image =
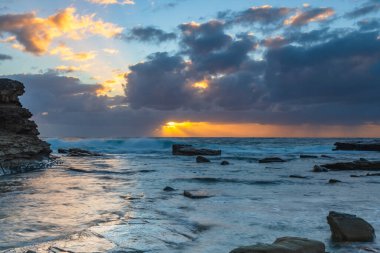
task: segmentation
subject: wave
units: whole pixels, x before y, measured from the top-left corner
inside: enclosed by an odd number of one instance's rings
[[[151,138],[138,138],[116,139],[67,139],[49,138],[45,140],[51,144],[52,150],[57,152],[58,148],[80,148],[101,153],[114,154],[139,153],[145,153],[154,152],[152,153],[167,151],[171,149],[172,144],[176,143],[176,141],[167,139]]]

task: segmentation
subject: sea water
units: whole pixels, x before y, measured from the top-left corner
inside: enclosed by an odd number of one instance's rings
[[[332,151],[333,145],[339,139],[231,138],[130,138],[126,139],[47,139],[55,152],[60,148],[78,147],[106,154],[99,157],[61,157],[61,163],[49,169],[15,175],[0,177],[0,252],[21,252],[27,248],[44,249],[45,245],[59,245],[59,249],[83,252],[227,252],[239,246],[273,242],[277,237],[296,236],[323,241],[329,252],[366,252],[365,249],[379,250],[380,246],[378,239],[372,243],[356,244],[335,244],[330,241],[330,231],[326,219],[329,211],[345,212],[360,216],[372,224],[376,231],[380,231],[380,177],[349,177],[353,174],[362,175],[367,172],[349,171],[321,173],[312,173],[313,165],[359,159],[380,160],[380,152]],[[171,155],[171,146],[175,143],[191,144],[197,147],[222,149],[222,156],[210,157],[211,163],[197,164],[194,157],[175,156]],[[201,190],[213,196],[205,199],[190,199],[183,196],[183,190]],[[258,163],[258,159],[270,156],[282,157],[288,162],[263,164]],[[300,154],[315,155],[319,158],[300,159]],[[327,184],[332,177],[343,182],[336,184]],[[162,191],[167,185],[177,190],[172,192]],[[220,166],[222,160],[230,161],[230,165]],[[289,175],[299,175],[307,178],[290,178]]]

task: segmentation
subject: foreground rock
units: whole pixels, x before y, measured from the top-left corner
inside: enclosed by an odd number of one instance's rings
[[[335,149],[333,150],[349,150],[368,151],[380,151],[380,142],[379,140],[375,140],[373,141],[367,141],[347,142],[337,142],[333,145],[335,145]]]
[[[50,145],[38,138],[39,133],[37,129],[37,125],[32,121],[30,119],[32,115],[28,110],[22,107],[18,97],[24,93],[24,86],[22,83],[8,79],[0,79],[0,175],[24,172],[49,166],[49,162],[46,160],[49,156],[51,152]]]
[[[87,150],[76,148],[72,148],[70,149],[58,149],[58,153],[65,154],[68,156],[78,157],[95,156],[103,156],[103,154],[98,153],[89,151]]]
[[[282,237],[284,238],[279,238],[272,244],[258,244],[250,246],[242,247],[233,250],[229,253],[325,253],[325,246],[323,242],[303,238],[291,237]]]
[[[320,165],[319,167],[327,169],[333,171],[355,170],[380,171],[380,161],[369,161],[365,159],[361,158],[361,159],[351,162],[335,163]]]
[[[328,224],[330,225],[331,235],[332,240],[338,242],[370,242],[374,240],[375,236],[375,231],[373,227],[367,222],[365,220],[354,215],[342,213],[334,212],[330,212],[327,218]]]
[[[173,144],[172,149],[172,154],[174,155],[193,156],[216,156],[221,155],[221,150],[203,149],[199,149],[195,148],[191,145],[183,144]]]
[[[275,163],[286,162],[286,161],[278,157],[269,157],[261,159],[260,158],[259,163]]]

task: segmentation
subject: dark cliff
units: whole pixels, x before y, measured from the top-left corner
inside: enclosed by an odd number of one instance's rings
[[[41,167],[42,161],[48,158],[51,152],[50,145],[38,138],[39,133],[35,122],[30,120],[32,115],[28,109],[22,107],[19,98],[24,92],[24,85],[20,82],[8,79],[0,79],[0,174],[13,174],[11,173],[21,172]]]

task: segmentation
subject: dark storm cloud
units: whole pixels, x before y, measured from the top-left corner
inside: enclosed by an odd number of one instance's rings
[[[0,61],[8,60],[12,60],[13,58],[13,57],[9,55],[3,54],[0,53]]]
[[[135,27],[130,30],[128,34],[117,35],[122,39],[128,41],[134,41],[132,40],[143,42],[153,42],[160,43],[177,39],[177,34],[173,33],[166,32],[158,28],[152,26],[149,26],[145,27]]]
[[[380,19],[364,19],[366,20],[362,20],[357,23],[361,30],[366,31],[376,30],[380,30]]]
[[[347,13],[346,13],[345,17],[348,18],[357,18],[366,15],[378,12],[380,11],[380,2],[376,0],[371,0],[369,1],[361,6],[361,7],[354,9],[354,10]]]
[[[110,137],[145,136],[151,135],[155,128],[165,120],[165,115],[157,111],[153,112],[149,110],[131,110],[125,106],[125,97],[116,97],[112,98],[104,96],[96,96],[96,90],[101,87],[97,85],[82,84],[78,79],[64,76],[59,76],[51,72],[41,74],[25,74],[6,76],[6,77],[20,81],[24,83],[26,90],[25,94],[21,98],[23,105],[29,109],[34,114],[34,118],[37,122],[42,133],[46,136],[72,136],[85,137],[89,136],[93,137],[112,136]]]
[[[370,106],[375,104],[380,105],[376,95],[380,93],[380,72],[378,72],[380,64],[380,44],[377,38],[377,33],[367,33],[353,32],[341,38],[333,39],[326,43],[307,48],[291,46],[285,47],[278,49],[269,50],[266,57],[267,62],[266,77],[266,83],[268,91],[270,95],[271,102],[280,102],[289,105],[305,105],[325,103],[337,104],[368,104],[368,109],[373,109]]]

